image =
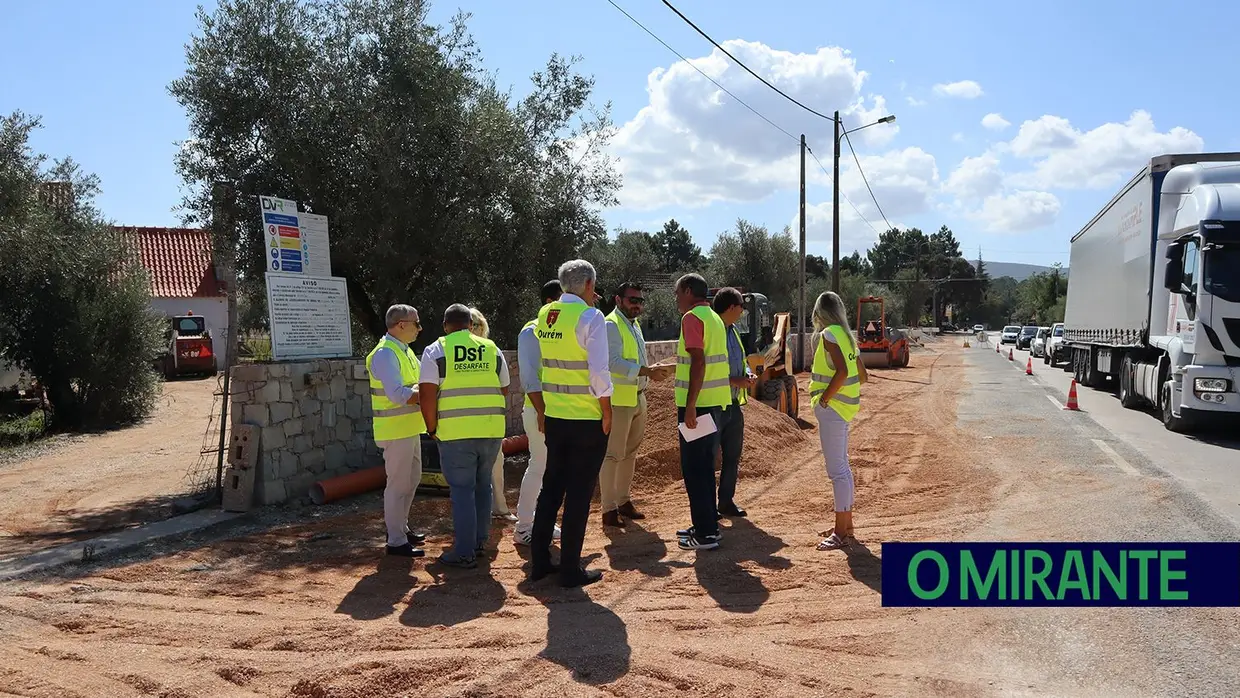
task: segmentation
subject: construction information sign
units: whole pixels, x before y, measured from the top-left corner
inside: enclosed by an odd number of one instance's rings
[[[346,284],[344,278],[330,277],[310,278],[300,274],[267,273],[266,277],[273,360],[350,357],[352,353],[351,325]]]
[[[267,270],[271,272],[304,274],[310,276],[330,277],[330,253],[327,217],[319,215],[298,212],[298,205],[296,201],[267,196],[260,196],[260,209],[265,235],[265,246],[267,250]]]

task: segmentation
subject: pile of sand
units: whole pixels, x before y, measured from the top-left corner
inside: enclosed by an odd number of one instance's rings
[[[650,385],[646,391],[648,418],[644,440],[638,452],[635,480],[646,490],[681,480],[677,410],[671,380]],[[740,469],[742,475],[767,476],[779,470],[782,455],[802,447],[807,438],[793,419],[752,398],[743,408],[745,420],[745,439]]]

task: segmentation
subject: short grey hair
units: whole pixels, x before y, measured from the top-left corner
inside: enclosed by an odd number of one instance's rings
[[[396,304],[389,307],[385,315],[386,328],[390,329],[400,322],[408,320],[412,316],[417,316],[417,311],[413,306],[405,304]]]
[[[579,296],[583,293],[587,284],[596,281],[596,270],[591,263],[583,259],[574,259],[561,265],[558,272],[558,278],[564,291]],[[584,299],[589,303],[592,299]]]

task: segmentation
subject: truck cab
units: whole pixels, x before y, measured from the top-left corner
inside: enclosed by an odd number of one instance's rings
[[[1204,163],[1178,166],[1168,173],[1162,187],[1156,260],[1154,301],[1151,305],[1150,344],[1166,353],[1165,365],[1156,372],[1148,370],[1140,378],[1152,385],[1141,385],[1142,393],[1158,388],[1165,420],[1174,423],[1191,422],[1240,411],[1240,393],[1236,392],[1240,376],[1240,163]]]

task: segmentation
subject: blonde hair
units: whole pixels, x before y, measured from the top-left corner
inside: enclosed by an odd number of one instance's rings
[[[852,347],[855,351],[856,341],[853,332],[849,325],[846,309],[842,300],[839,295],[830,291],[821,293],[814,304],[812,315],[812,322],[816,333],[820,333],[830,326],[837,325],[843,328],[851,343]]]
[[[484,338],[489,338],[489,326],[485,317],[477,308],[469,307],[472,323],[472,327],[469,331],[476,336]]]

